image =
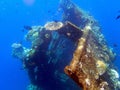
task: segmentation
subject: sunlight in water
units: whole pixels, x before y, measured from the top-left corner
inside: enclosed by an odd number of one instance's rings
[[[35,0],[23,0],[23,1],[26,5],[30,6],[34,4]]]

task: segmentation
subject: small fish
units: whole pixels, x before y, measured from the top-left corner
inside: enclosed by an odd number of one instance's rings
[[[113,45],[114,47],[118,47],[118,46],[115,42]]]
[[[23,29],[20,31],[25,32],[25,30]]]
[[[48,13],[51,13],[51,10],[48,10]]]
[[[119,14],[116,18],[116,20],[120,19],[120,15]]]
[[[120,10],[118,10],[118,13],[120,13]]]
[[[117,47],[118,46],[115,42],[113,45],[113,47]]]
[[[59,20],[53,19],[53,21],[57,23],[58,21],[59,23]]]
[[[24,29],[29,30],[33,29],[32,28],[31,26],[24,25]]]

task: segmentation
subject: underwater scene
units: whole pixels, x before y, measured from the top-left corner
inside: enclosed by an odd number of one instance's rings
[[[119,39],[120,39],[120,4],[119,0],[114,1],[114,0],[108,1],[110,0],[12,0],[0,0],[0,46],[0,55],[1,59],[0,68],[0,90],[120,90],[120,43]]]

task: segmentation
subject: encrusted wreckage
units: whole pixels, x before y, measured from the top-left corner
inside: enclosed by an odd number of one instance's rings
[[[120,86],[119,75],[117,71],[114,67],[112,63],[112,62],[115,58],[115,54],[107,45],[103,35],[101,32],[101,29],[98,24],[96,20],[94,20],[92,16],[89,15],[76,6],[76,5],[69,0],[61,0],[60,7],[62,8],[63,12],[63,18],[62,22],[54,22],[56,21],[49,22],[43,26],[32,26],[31,30],[26,34],[26,40],[31,42],[31,48],[26,48],[21,45],[22,44],[16,43],[12,44],[13,50],[13,56],[19,58],[23,63],[23,69],[27,69],[29,77],[30,77],[31,84],[29,85],[27,89],[30,90],[80,90],[81,88],[84,90],[119,90]],[[73,82],[75,81],[76,83]]]

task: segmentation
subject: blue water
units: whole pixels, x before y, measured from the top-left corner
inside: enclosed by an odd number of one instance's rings
[[[21,62],[11,56],[11,44],[15,42],[23,42],[27,47],[27,43],[24,43],[24,38],[25,32],[22,32],[23,26],[26,25],[31,25],[29,26],[36,25],[44,25],[47,21],[56,20],[60,20],[61,16],[60,17],[61,13],[57,11],[58,9],[59,0],[37,0],[31,5],[29,5],[23,2],[23,0],[0,0],[0,90],[26,90],[26,87],[29,83],[29,79],[27,75],[27,72],[23,70],[21,70],[22,66]],[[102,29],[102,31],[108,43],[114,50],[117,54],[117,57],[115,63],[119,70],[120,64],[119,65],[120,62],[119,60],[120,56],[120,30],[120,19],[116,20],[116,16],[120,14],[120,12],[118,12],[120,9],[120,0],[71,0],[81,7],[84,10],[88,11],[100,24]],[[118,47],[113,47],[114,44],[118,45],[116,46]]]

